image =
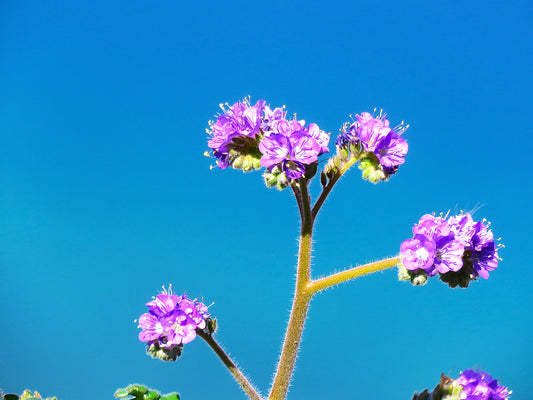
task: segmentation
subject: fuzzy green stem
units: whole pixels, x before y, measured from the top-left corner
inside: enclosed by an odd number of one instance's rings
[[[197,329],[196,331],[197,335],[204,339],[207,343],[213,350],[230,372],[246,394],[251,400],[263,400],[256,390],[253,386],[230,358],[215,340],[212,335],[205,332],[203,330]]]
[[[309,282],[307,288],[312,295],[323,290],[349,280],[396,266],[400,261],[400,257],[391,258],[368,264],[356,267],[319,279]]]
[[[301,236],[299,244],[299,249],[295,293],[288,325],[276,373],[272,385],[269,400],[284,400],[287,394],[295,364],[309,305],[312,295],[307,288],[310,281],[311,271],[311,260],[313,219],[311,213],[309,195],[307,189],[307,180],[300,179],[300,185],[302,205],[302,219]]]

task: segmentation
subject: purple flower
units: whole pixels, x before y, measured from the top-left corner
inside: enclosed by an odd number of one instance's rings
[[[401,124],[395,128],[391,128],[388,120],[385,114],[381,114],[377,118],[368,112],[364,112],[360,115],[356,115],[353,124],[345,123],[341,129],[341,133],[337,138],[335,142],[338,148],[348,150],[356,157],[361,160],[365,160],[364,164],[360,161],[359,168],[364,170],[362,176],[376,184],[379,180],[386,180],[397,171],[399,166],[405,162],[405,156],[408,151],[408,145],[401,135],[408,128]],[[365,171],[370,168],[373,171]]]
[[[430,214],[425,214],[420,218],[419,223],[412,228],[413,234],[421,234],[426,236],[429,238],[436,240],[442,237],[450,235],[450,228],[449,224],[446,220],[441,217],[436,217]]]
[[[273,110],[268,106],[264,106],[264,117],[261,122],[261,129],[264,134],[267,134],[275,130],[279,121],[284,121],[287,113],[284,108],[276,108]]]
[[[149,308],[149,312],[141,315],[139,319],[139,326],[142,330],[139,334],[139,340],[147,343],[149,353],[156,357],[168,360],[173,358],[171,354],[176,354],[175,348],[179,346],[178,357],[181,352],[181,347],[195,339],[196,335],[196,329],[204,329],[206,326],[206,319],[211,315],[207,312],[207,308],[202,302],[190,300],[186,295],[177,296],[170,287],[168,291],[164,289],[162,293],[158,294],[154,299],[146,304]]]
[[[287,120],[284,107],[271,109],[262,99],[252,107],[248,98],[227,108],[222,105],[223,114],[218,116],[215,122],[210,124],[208,145],[211,149],[211,153],[217,160],[218,166],[222,169],[229,166],[247,171],[266,167],[272,170],[276,165],[288,179],[299,179],[305,172],[306,166],[316,162],[319,155],[328,152],[329,134],[323,131],[315,124],[310,124],[305,128],[305,120]]]
[[[319,129],[318,125],[314,124],[310,124],[307,128],[304,127],[305,121],[290,120],[292,121],[280,120],[271,126],[272,130],[263,138],[259,144],[259,149],[262,154],[260,162],[262,166],[271,169],[276,165],[280,165],[282,170],[289,179],[299,179],[305,172],[305,166],[317,161],[319,155],[329,151],[327,146],[329,141],[329,135]]]
[[[438,272],[442,274],[451,271],[457,272],[463,265],[462,257],[464,253],[464,247],[460,241],[454,239],[454,235],[452,233],[451,235],[439,237],[436,242],[437,246],[437,249],[435,257],[435,267]]]
[[[403,266],[408,272],[404,271],[402,276],[406,275],[405,280],[410,279],[422,273],[428,276],[433,276],[439,273],[440,279],[453,287],[459,286],[466,287],[479,276],[485,279],[489,277],[489,272],[497,268],[499,259],[498,254],[498,248],[493,239],[493,235],[488,225],[483,222],[475,222],[469,213],[449,217],[447,220],[430,214],[423,215],[413,229],[413,239],[408,239],[402,243],[400,254]],[[429,257],[430,243],[435,243],[435,252]]]
[[[369,112],[364,112],[360,115],[356,115],[356,121],[349,128],[353,131],[352,136],[360,140],[365,150],[368,151],[374,152],[379,144],[384,140],[391,131],[389,124],[389,122],[384,115],[378,118],[374,118]]]
[[[447,220],[451,230],[455,236],[456,240],[458,240],[462,243],[465,248],[469,248],[472,242],[472,239],[476,231],[474,221],[469,213],[467,213],[454,216],[452,216]]]
[[[265,101],[260,99],[254,106],[250,105],[249,99],[245,98],[242,102],[235,102],[230,108],[226,108],[222,105],[223,114],[218,116],[216,121],[210,124],[210,132],[211,137],[208,141],[208,146],[213,150],[213,154],[218,160],[219,167],[223,169],[229,166],[232,162],[232,157],[255,152],[254,151],[257,147],[256,137],[260,132]]]
[[[472,262],[475,274],[480,276],[485,279],[488,279],[489,275],[489,271],[493,271],[497,268],[499,259],[498,254],[494,240],[478,251],[476,250],[472,252]]]
[[[476,371],[471,369],[462,372],[459,378],[455,381],[463,388],[460,394],[460,400],[504,400],[508,399],[511,393],[507,387],[499,385],[497,380],[492,378],[490,375],[483,371]]]
[[[375,152],[382,166],[392,170],[405,162],[404,158],[408,151],[408,147],[407,143],[398,133],[391,131],[376,147]]]
[[[434,271],[435,269],[433,265],[434,259],[436,252],[436,243],[432,240],[423,235],[415,234],[413,239],[408,239],[403,242],[402,241],[400,254],[402,259],[403,266],[408,270],[415,271],[420,269],[425,271],[429,276],[434,275]]]

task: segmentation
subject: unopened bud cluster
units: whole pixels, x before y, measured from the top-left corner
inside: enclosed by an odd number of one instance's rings
[[[416,285],[424,284],[429,277],[439,274],[441,280],[451,287],[459,286],[464,288],[468,286],[470,282],[480,276],[486,280],[490,272],[497,268],[499,259],[498,254],[498,249],[488,223],[481,221],[475,222],[469,212],[446,218],[429,214],[422,216],[417,224],[412,228],[413,238],[405,240],[400,247],[400,256],[401,260],[400,275],[400,280],[409,280]]]

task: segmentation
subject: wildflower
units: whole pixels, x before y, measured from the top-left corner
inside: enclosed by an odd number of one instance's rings
[[[355,116],[355,120],[352,124],[347,123],[341,128],[341,133],[337,138],[335,142],[339,152],[349,150],[353,155],[359,159],[359,168],[363,170],[363,178],[367,179],[374,183],[387,179],[397,172],[399,166],[405,162],[405,157],[408,151],[408,145],[401,135],[409,126],[404,127],[403,123],[392,129],[385,114],[381,114],[377,118],[368,112],[364,112]]]
[[[204,329],[206,326],[206,320],[210,315],[207,311],[207,307],[202,302],[190,300],[186,295],[177,296],[170,287],[168,291],[164,289],[162,293],[158,294],[154,299],[146,304],[149,308],[149,312],[141,315],[139,319],[139,327],[143,329],[139,334],[139,340],[147,343],[148,349],[148,353],[157,358],[175,361],[181,353],[184,344],[188,343],[195,339],[196,335],[196,329]]]
[[[210,124],[208,145],[212,150],[212,154],[217,160],[218,166],[223,169],[229,166],[247,171],[264,167],[272,173],[266,173],[266,179],[269,186],[276,186],[281,189],[286,186],[284,182],[288,179],[297,179],[304,175],[308,166],[316,162],[319,155],[328,152],[329,134],[323,131],[315,124],[309,124],[306,128],[304,120],[287,120],[285,108],[276,108],[272,110],[262,99],[252,106],[247,98],[227,108],[222,107],[224,114],[218,116],[216,122]],[[282,178],[278,170],[285,176]]]
[[[401,252],[403,260],[403,265],[409,270],[414,271],[421,269],[425,271],[430,276],[435,274],[435,268],[433,265],[436,252],[436,243],[432,240],[423,235],[415,234],[413,239],[406,239],[401,245]]]
[[[479,276],[487,280],[490,272],[497,268],[499,259],[498,254],[498,249],[488,224],[482,221],[476,222],[468,212],[454,216],[451,216],[447,219],[429,214],[422,216],[419,221],[413,228],[413,239],[407,239],[401,244],[400,253],[402,264],[399,275],[401,280],[411,280],[414,284],[414,278],[418,277],[417,281],[424,282],[426,280],[418,278],[422,275],[433,276],[438,273],[442,281],[453,287],[466,287]],[[436,249],[433,253],[433,244]]]
[[[260,155],[257,148],[258,142],[257,136],[260,134],[260,128],[262,120],[262,115],[265,104],[265,100],[260,100],[253,106],[251,106],[248,97],[241,102],[237,102],[228,108],[221,104],[223,114],[218,116],[215,122],[210,122],[210,130],[207,131],[211,136],[208,142],[208,146],[212,149],[214,157],[218,159],[217,164],[222,169],[231,166],[245,170],[245,171],[260,168],[258,161]],[[247,157],[246,161],[243,159]]]
[[[499,385],[497,380],[492,378],[490,375],[483,371],[476,371],[472,369],[462,372],[458,379],[456,381],[463,388],[460,394],[460,400],[504,400],[508,399],[511,393],[507,387]]]
[[[412,400],[507,400],[512,392],[506,387],[498,384],[498,381],[483,371],[470,369],[462,372],[458,378],[454,380],[442,374],[440,382],[431,393],[427,389],[420,393],[415,393]]]
[[[271,133],[262,140],[259,145],[259,149],[263,155],[260,161],[262,166],[270,168],[276,165],[280,165],[282,170],[289,179],[299,179],[305,172],[305,166],[317,161],[318,155],[322,154],[327,147],[329,136],[325,140],[316,124],[311,124],[305,129],[303,125],[304,121],[294,121],[277,124],[279,133]]]

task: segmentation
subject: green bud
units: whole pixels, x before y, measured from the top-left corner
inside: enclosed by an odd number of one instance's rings
[[[360,143],[356,144],[350,143],[348,148],[351,154],[355,156],[359,156],[359,155],[362,151],[362,147]]]
[[[382,180],[385,180],[386,178],[385,174],[379,161],[373,153],[367,152],[364,157],[359,160],[359,169],[363,170],[362,174],[363,178],[375,184]]]
[[[206,328],[209,333],[209,334],[213,334],[215,332],[217,325],[217,323],[216,318],[210,319],[212,318],[207,318],[206,321]]]
[[[320,177],[321,184],[322,186],[326,186],[328,181],[327,174],[326,175],[325,171],[322,171]]]
[[[35,392],[35,396],[30,390],[24,390],[20,398],[20,400],[27,400],[31,398],[39,398],[40,396],[38,392]]]
[[[282,190],[289,185],[289,181],[286,176],[284,172],[279,169],[280,168],[275,167],[272,171],[266,170],[263,176],[265,183],[267,187],[272,187],[276,186],[277,190]]]
[[[444,383],[437,385],[432,393],[432,400],[460,400],[460,395],[463,389],[461,385],[460,385],[455,381],[453,381],[448,378],[448,382]]]
[[[241,156],[237,156],[232,162],[231,164],[234,169],[241,169],[243,165],[243,157]]]
[[[242,170],[246,172],[253,170],[254,164],[250,155],[246,155],[248,156],[243,157]]]
[[[410,271],[405,268],[401,262],[400,262],[397,267],[398,267],[398,279],[401,281],[410,281],[411,279]]]
[[[428,279],[428,276],[425,274],[420,274],[415,276],[411,279],[411,283],[415,286],[422,286],[426,284]]]
[[[334,165],[337,170],[341,168],[342,164],[342,162],[341,157],[340,157],[336,155],[331,159]]]
[[[340,159],[344,162],[348,161],[348,160],[350,157],[350,153],[348,149],[349,148],[338,148],[338,149],[337,153]]]
[[[2,398],[5,400],[19,400],[19,396],[14,394],[5,394]]]
[[[162,348],[156,343],[149,346],[146,352],[154,358],[162,359],[160,360],[164,361],[175,361],[181,356],[183,348],[183,344],[176,345],[170,349],[166,349]]]
[[[309,180],[313,178],[316,174],[317,170],[318,162],[314,162],[306,166],[305,173],[305,178]]]
[[[398,266],[398,279],[401,281],[409,281],[415,286],[421,286],[427,284],[428,276],[422,271],[412,271],[408,270],[400,263]]]

